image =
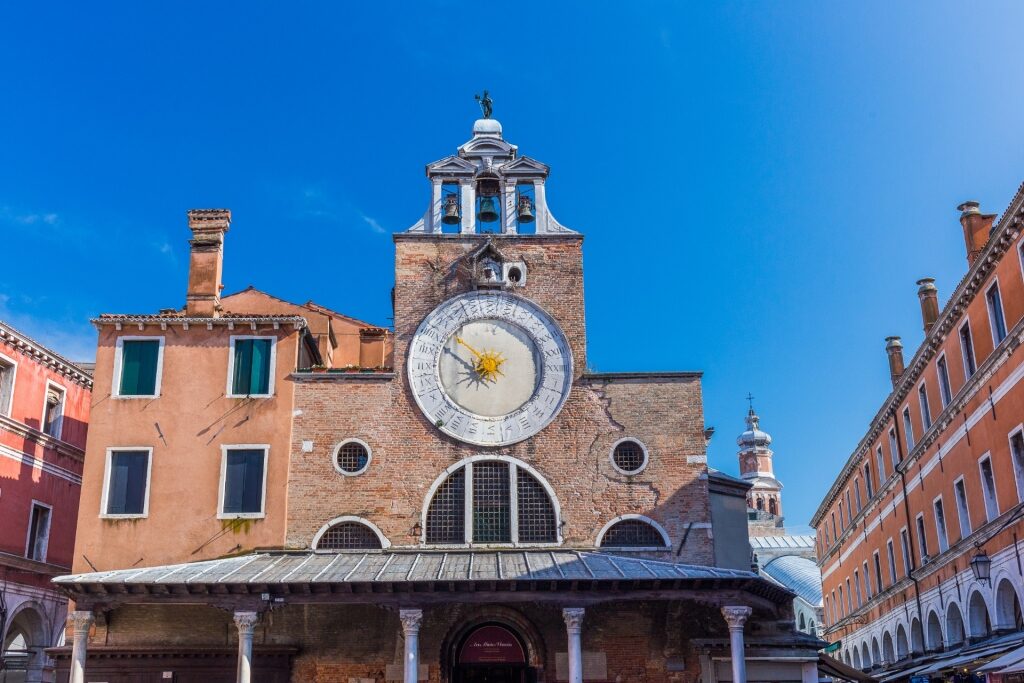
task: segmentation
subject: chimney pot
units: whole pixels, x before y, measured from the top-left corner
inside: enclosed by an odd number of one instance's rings
[[[962,226],[967,252],[967,260],[970,267],[985,246],[989,238],[996,214],[981,214],[979,201],[969,200],[958,205],[957,210],[961,211],[960,222]]]
[[[895,387],[904,371],[903,345],[899,336],[890,336],[886,338],[886,349],[888,356],[892,385]]]
[[[221,282],[222,274],[223,249],[224,235],[230,227],[231,213],[228,209],[199,209],[188,211],[189,227],[192,231],[189,278],[186,300],[186,314],[195,317],[217,317],[221,314],[220,295],[223,286]]]
[[[932,277],[919,279],[916,284],[919,286],[918,291],[923,323],[925,334],[927,334],[936,322],[939,315],[938,298],[938,292]]]

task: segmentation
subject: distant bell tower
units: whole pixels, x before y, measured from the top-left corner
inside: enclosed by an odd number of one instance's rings
[[[751,403],[746,419],[747,429],[737,438],[740,477],[753,485],[747,496],[748,507],[781,518],[782,514],[781,497],[782,484],[775,477],[773,469],[773,452],[769,447],[773,438],[759,427],[759,417],[755,412]]]

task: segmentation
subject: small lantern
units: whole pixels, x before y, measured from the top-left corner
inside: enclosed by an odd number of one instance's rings
[[[973,573],[976,580],[983,581],[988,584],[991,574],[991,567],[992,561],[984,550],[980,550],[971,560],[970,565]]]

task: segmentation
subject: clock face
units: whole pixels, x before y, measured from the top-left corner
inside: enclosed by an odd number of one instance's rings
[[[424,319],[411,342],[408,354],[408,377],[416,402],[430,421],[447,434],[468,443],[486,446],[502,446],[528,438],[549,424],[561,408],[570,390],[573,370],[571,352],[561,329],[541,308],[526,299],[504,292],[484,290],[457,296],[441,304]]]

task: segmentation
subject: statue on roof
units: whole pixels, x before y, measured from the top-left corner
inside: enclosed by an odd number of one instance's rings
[[[485,89],[482,96],[478,94],[475,95],[475,98],[479,104],[482,110],[484,118],[487,119],[491,118],[493,111],[493,102],[489,95],[488,91]]]

